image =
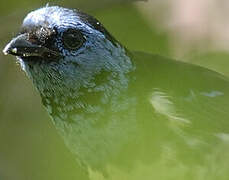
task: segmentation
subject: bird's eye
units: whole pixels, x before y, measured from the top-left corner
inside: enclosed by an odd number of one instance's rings
[[[80,48],[86,40],[85,39],[83,35],[79,30],[73,29],[69,29],[67,30],[66,30],[63,34],[62,38],[64,46],[69,49],[74,50]]]

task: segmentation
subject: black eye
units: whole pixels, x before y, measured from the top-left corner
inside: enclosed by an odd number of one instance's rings
[[[83,35],[79,30],[73,29],[69,29],[67,30],[66,30],[63,34],[62,38],[64,46],[69,49],[74,50],[80,48],[86,40],[85,39]]]

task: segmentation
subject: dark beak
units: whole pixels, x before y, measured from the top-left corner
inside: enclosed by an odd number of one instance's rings
[[[61,56],[59,52],[51,50],[41,45],[34,44],[29,41],[27,37],[28,37],[27,34],[20,34],[9,42],[4,49],[3,52],[5,55],[9,54],[22,57],[28,57],[32,56],[39,57],[45,57],[49,58],[54,56],[55,57],[59,57]]]

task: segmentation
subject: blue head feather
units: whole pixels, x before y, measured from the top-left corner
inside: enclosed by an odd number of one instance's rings
[[[49,99],[54,99],[57,101],[65,102],[69,98],[77,100],[71,102],[85,106],[90,105],[85,100],[81,102],[80,97],[84,96],[85,92],[103,92],[99,101],[103,102],[103,103],[113,95],[119,93],[122,89],[126,89],[128,85],[128,80],[127,75],[133,68],[130,58],[126,54],[125,50],[106,30],[96,19],[91,16],[77,10],[72,10],[56,6],[52,7],[43,7],[28,14],[25,18],[22,25],[22,33],[33,33],[38,31],[38,38],[45,36],[45,39],[49,39],[50,33],[45,32],[48,31],[55,32],[49,43],[44,42],[43,46],[54,49],[62,55],[60,59],[32,59],[35,57],[20,57],[19,60],[25,70],[36,86],[44,100],[44,104],[50,104]],[[62,38],[64,32],[70,28],[78,30],[83,34],[85,41],[81,47],[76,49],[69,49],[64,46]],[[106,79],[102,83],[100,79]]]

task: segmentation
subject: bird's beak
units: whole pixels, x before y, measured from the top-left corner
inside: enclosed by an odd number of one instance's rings
[[[3,51],[3,52],[5,55],[9,54],[22,57],[28,57],[32,56],[43,57],[51,57],[56,56],[54,57],[59,57],[61,56],[59,52],[51,50],[41,45],[34,44],[29,41],[26,34],[21,34],[11,40],[5,47]]]

